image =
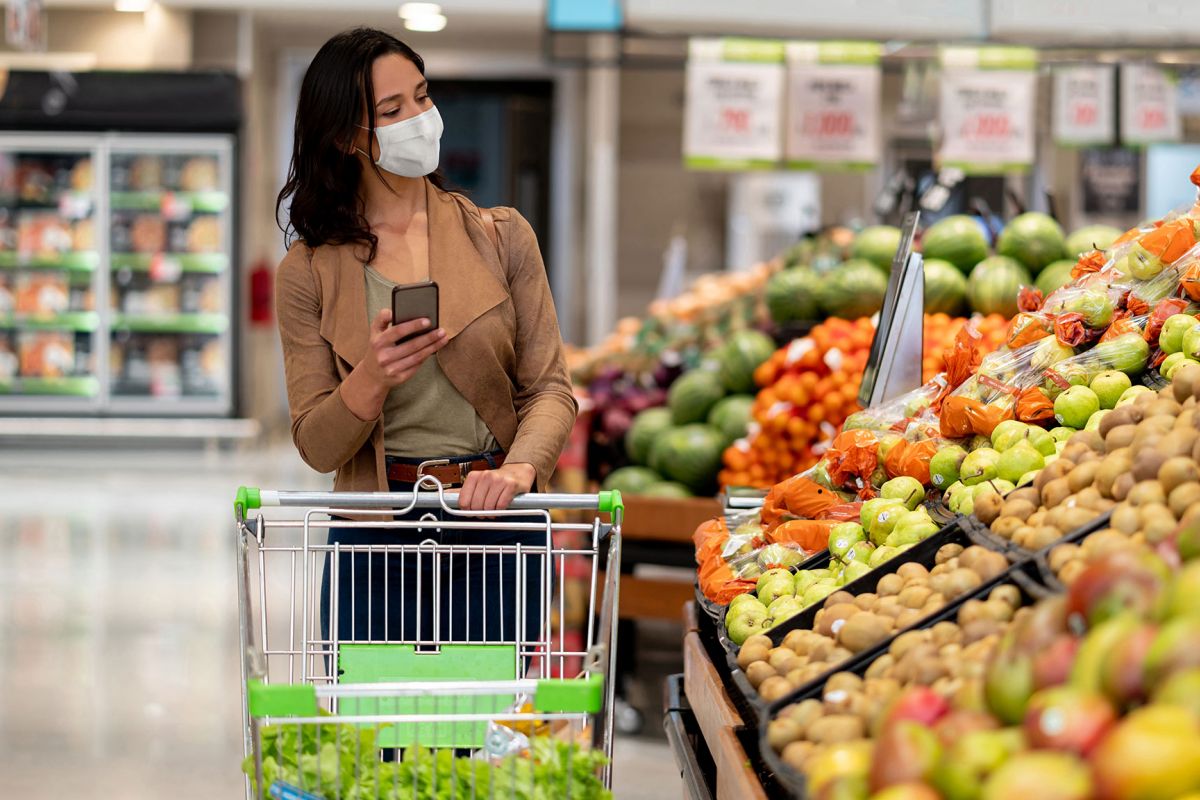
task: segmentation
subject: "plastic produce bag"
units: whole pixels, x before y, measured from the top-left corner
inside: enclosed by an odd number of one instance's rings
[[[856,430],[864,430],[881,432],[892,431],[903,431],[909,420],[922,415],[935,401],[946,385],[946,379],[943,373],[921,386],[882,405],[861,410],[849,416],[843,426],[843,431]]]
[[[874,432],[863,430],[844,431],[835,438],[832,446],[826,455],[830,478],[836,486],[850,486],[856,477],[866,483],[878,465],[877,451],[879,439]]]
[[[1106,370],[1115,370],[1124,372],[1132,377],[1141,374],[1150,364],[1150,346],[1141,334],[1146,318],[1136,317],[1120,320],[1113,328],[1113,336],[1102,341],[1091,349],[1058,363],[1044,371],[1042,387],[1048,397],[1052,400],[1072,385],[1088,385],[1095,376]]]
[[[929,463],[938,450],[939,443],[931,439],[913,442],[902,439],[889,450],[885,459],[885,469],[889,477],[909,476],[916,479],[924,485],[928,485],[930,481]]]
[[[1055,419],[1053,403],[1041,387],[1030,387],[1021,393],[1017,400],[1015,410],[1015,419],[1031,424],[1048,425]]]
[[[1054,334],[1054,320],[1045,313],[1019,313],[1010,322],[1006,339],[1006,346],[1012,349],[1018,349],[1040,339]]]
[[[1052,337],[1046,337],[1016,350],[995,352],[984,357],[976,373],[969,378],[944,401],[941,409],[940,432],[943,437],[955,439],[977,435],[990,436],[991,432],[1000,422],[1015,417],[1017,399],[1028,389],[1042,383],[1045,369],[1073,356],[1074,350],[1063,345]]]
[[[768,493],[761,511],[762,522],[769,533],[781,524],[792,519],[816,519],[827,509],[843,502],[843,498],[831,489],[821,485],[803,473],[775,485]]]
[[[782,524],[771,532],[771,541],[778,544],[786,543],[799,548],[808,553],[819,552],[827,547],[830,530],[840,522],[833,520],[823,520],[808,519],[788,521]]]

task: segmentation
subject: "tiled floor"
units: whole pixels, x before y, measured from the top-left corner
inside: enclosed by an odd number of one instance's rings
[[[143,453],[6,450],[0,452],[0,796],[36,800],[81,796],[127,800],[236,798],[242,793],[238,634],[231,501],[237,484],[299,489],[325,489],[328,480],[309,471],[286,444],[231,452],[158,450]],[[618,741],[615,791],[617,798],[677,798],[681,785],[670,752],[652,715],[647,737]],[[653,707],[660,697],[659,658],[645,685],[633,687],[634,699]]]

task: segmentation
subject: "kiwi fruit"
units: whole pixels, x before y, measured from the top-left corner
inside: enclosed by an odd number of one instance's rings
[[[1149,544],[1158,544],[1166,540],[1175,530],[1177,526],[1177,521],[1166,506],[1155,505],[1143,507],[1143,510],[1151,512],[1142,516],[1141,532]]]
[[[1038,473],[1034,480],[1033,486],[1040,493],[1046,485],[1052,481],[1067,475],[1070,469],[1063,458],[1061,456],[1059,459],[1048,465]],[[1041,498],[1039,494],[1038,504],[1041,505]]]
[[[897,574],[894,573],[882,576],[877,583],[876,590],[877,594],[881,597],[885,597],[899,594],[904,589],[904,579]]]
[[[1156,480],[1144,480],[1135,484],[1129,491],[1125,499],[1133,506],[1141,506],[1155,504],[1166,504],[1166,495],[1162,485]]]
[[[1000,516],[1003,501],[999,494],[992,492],[988,492],[977,498],[974,503],[974,514],[984,525],[989,525]]]
[[[767,702],[773,702],[783,698],[793,691],[794,687],[785,677],[775,676],[766,679],[758,688],[760,696]]]
[[[1172,393],[1177,402],[1183,403],[1190,397],[1194,396],[1195,391],[1200,387],[1200,366],[1190,364],[1186,364],[1176,370],[1172,377]]]
[[[1075,493],[1075,504],[1081,507],[1095,510],[1104,500],[1099,490],[1093,485],[1088,485],[1081,489]]]
[[[1082,507],[1066,508],[1061,518],[1061,524],[1058,528],[1065,532],[1070,532],[1079,528],[1095,519],[1096,515],[1094,511],[1089,508]]]
[[[1095,486],[1104,497],[1111,497],[1113,485],[1121,475],[1128,472],[1132,463],[1127,454],[1111,453],[1103,459],[1095,477]]]
[[[1093,483],[1102,463],[1101,461],[1091,461],[1079,465],[1069,473],[1067,477],[1069,486],[1072,493],[1078,493],[1086,487],[1090,487]]]
[[[1200,441],[1200,432],[1192,428],[1181,430],[1177,429],[1172,432],[1168,445],[1168,454],[1171,456],[1183,456],[1190,457],[1195,447],[1197,441]]]
[[[787,745],[781,753],[781,757],[784,763],[801,774],[805,773],[810,758],[816,749],[814,743],[807,741],[796,741]]]
[[[852,617],[862,613],[860,608],[854,602],[840,603],[824,609],[819,613],[816,621],[815,630],[823,636],[833,637],[844,624]]]
[[[941,565],[952,559],[955,558],[963,552],[963,546],[958,544],[947,544],[940,547],[935,556],[935,563]]]
[[[848,592],[839,590],[828,596],[823,603],[823,607],[827,609],[835,605],[846,604],[854,604],[856,597]]]
[[[1079,432],[1071,437],[1068,444],[1062,451],[1061,458],[1067,461],[1071,462],[1071,467],[1078,463],[1091,451],[1090,447],[1079,439],[1083,432]]]
[[[1052,549],[1049,554],[1048,559],[1048,564],[1055,573],[1059,572],[1066,563],[1080,557],[1081,551],[1080,547],[1076,544],[1072,543],[1064,543]]]
[[[1107,445],[1109,436],[1113,429],[1133,424],[1129,420],[1126,414],[1118,414],[1124,407],[1112,410],[1109,414],[1103,416],[1098,427],[1098,431],[1105,440]]]
[[[1139,451],[1133,460],[1131,468],[1131,474],[1136,482],[1142,482],[1156,479],[1160,469],[1167,459],[1164,454],[1154,449],[1147,449]]]
[[[887,638],[891,630],[891,626],[880,617],[872,613],[864,612],[848,620],[838,633],[838,642],[853,653],[859,653],[877,644]]]
[[[1053,508],[1066,499],[1071,493],[1069,483],[1067,478],[1063,477],[1052,481],[1046,484],[1042,489],[1041,493],[1043,506],[1047,508]]]
[[[1182,409],[1182,405],[1172,397],[1160,395],[1159,398],[1148,404],[1144,410],[1148,417],[1166,417],[1170,418],[1172,427],[1174,424],[1174,420]]]
[[[1200,481],[1200,468],[1190,457],[1180,456],[1174,456],[1163,463],[1158,472],[1157,476],[1163,492],[1169,495],[1175,488],[1186,483]]]
[[[901,565],[897,570],[896,574],[906,581],[921,578],[929,578],[928,570],[921,564],[913,562],[909,562]]]
[[[1002,504],[1000,515],[1003,518],[1014,518],[1022,522],[1027,521],[1037,510],[1036,505],[1025,499],[1013,499],[1011,497]]]
[[[757,661],[748,665],[745,670],[746,677],[750,682],[753,687],[757,690],[767,679],[778,675],[777,671],[766,661]]]
[[[1134,425],[1127,424],[1111,428],[1105,437],[1106,449],[1110,453],[1117,449],[1130,446],[1138,432]],[[1102,421],[1107,421],[1108,415]]]
[[[1126,503],[1121,503],[1114,510],[1111,519],[1111,523],[1112,527],[1127,535],[1131,535],[1138,530],[1141,524],[1140,517],[1140,510]],[[1052,568],[1056,569],[1052,564]]]
[[[1170,491],[1168,499],[1168,506],[1177,519],[1182,519],[1187,510],[1193,506],[1200,504],[1200,482],[1189,482],[1178,485]]]
[[[865,731],[863,721],[855,715],[826,715],[814,721],[807,729],[806,735],[809,740],[818,744],[829,744],[852,741],[863,738]]]
[[[855,599],[855,604],[860,610],[869,611],[874,608],[878,600],[878,595],[871,593],[864,593],[859,595]]]

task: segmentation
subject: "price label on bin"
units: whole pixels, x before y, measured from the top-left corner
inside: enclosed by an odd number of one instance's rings
[[[941,130],[940,165],[959,168],[966,174],[999,174],[1027,169],[1033,163],[1035,152],[1034,103],[1036,86],[1035,57],[1025,48],[944,48],[940,112]]]
[[[1115,123],[1114,114],[1114,90],[1113,67],[1105,65],[1058,68],[1054,72],[1054,105],[1053,120],[1055,140],[1060,144],[1077,145],[1109,144],[1113,141]]]
[[[1126,64],[1121,66],[1121,136],[1124,144],[1139,144],[1177,141],[1181,138],[1182,130],[1178,106],[1178,93],[1177,80],[1174,73],[1157,66],[1134,64]]]

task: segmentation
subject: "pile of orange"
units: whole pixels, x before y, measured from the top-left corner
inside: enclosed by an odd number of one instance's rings
[[[839,432],[846,418],[860,409],[857,397],[875,330],[869,318],[853,321],[831,318],[816,326],[810,334],[780,349],[757,369],[754,377],[761,388],[752,410],[753,423],[750,437],[733,445],[724,452],[724,468],[719,477],[721,485],[767,488],[811,467],[819,460],[825,444]],[[943,370],[942,354],[968,320],[940,314],[925,317],[923,370],[926,381]],[[991,352],[1004,342],[1008,321],[996,314],[975,320],[983,339],[983,352]]]

